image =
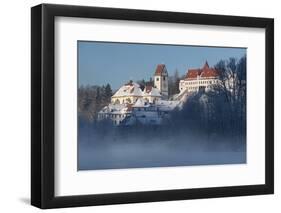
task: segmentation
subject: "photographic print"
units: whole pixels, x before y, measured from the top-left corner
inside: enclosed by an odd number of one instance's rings
[[[194,199],[269,194],[274,194],[274,19],[269,18],[160,11],[65,5],[41,4],[31,8],[31,172],[31,204],[42,209],[53,208]]]
[[[87,41],[78,41],[78,164],[78,170],[117,169],[181,166],[239,164],[246,163],[246,48],[153,44],[123,43]]]

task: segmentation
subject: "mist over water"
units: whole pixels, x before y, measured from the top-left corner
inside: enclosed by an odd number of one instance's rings
[[[226,137],[215,135],[202,134],[187,130],[177,130],[167,127],[140,126],[142,127],[126,127],[100,126],[90,125],[81,127],[79,131],[78,156],[78,170],[112,169],[133,168],[163,167],[174,166],[210,165],[227,164],[237,164],[246,163],[246,146],[245,137],[238,136]]]

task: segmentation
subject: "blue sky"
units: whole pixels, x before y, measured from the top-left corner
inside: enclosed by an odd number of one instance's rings
[[[173,75],[176,69],[177,69],[181,76],[186,73],[187,69],[202,67],[206,60],[207,60],[210,66],[215,65],[219,60],[231,57],[239,58],[246,54],[246,48],[228,48],[212,47],[190,46],[169,45],[147,44],[136,44],[104,42],[80,41],[78,43],[78,65],[79,85],[104,85],[109,83],[113,89],[117,89],[122,85],[130,80],[149,80],[149,78],[153,76],[157,64],[163,63],[166,65],[169,75]]]

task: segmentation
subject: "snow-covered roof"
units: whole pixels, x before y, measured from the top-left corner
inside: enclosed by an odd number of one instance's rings
[[[156,104],[157,108],[161,111],[170,111],[175,109],[180,103],[180,101],[170,101],[164,100],[160,100],[156,102]]]
[[[130,82],[122,86],[113,96],[113,97],[117,97],[132,96],[142,96],[142,90],[140,89],[140,85],[134,82],[130,81]]]
[[[106,106],[101,109],[99,113],[105,113],[118,114],[122,113],[120,114],[127,113],[129,111],[131,111],[131,106],[128,104],[110,104]]]
[[[134,107],[145,107],[150,106],[141,98],[139,98],[133,106]]]
[[[159,89],[156,88],[151,86],[147,86],[144,88],[143,95],[144,96],[150,96],[157,97],[161,97],[161,95]]]
[[[152,86],[146,86],[144,89],[144,91],[141,90],[140,85],[134,82],[130,81],[130,82],[124,85],[119,89],[117,91],[112,97],[120,97],[135,96],[139,97],[144,96],[150,96],[157,97],[161,97],[160,90]]]

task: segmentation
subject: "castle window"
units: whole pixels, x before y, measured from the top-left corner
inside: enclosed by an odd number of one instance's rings
[[[163,80],[165,81],[165,76],[163,76]]]
[[[159,81],[159,78],[157,76],[156,81]]]

